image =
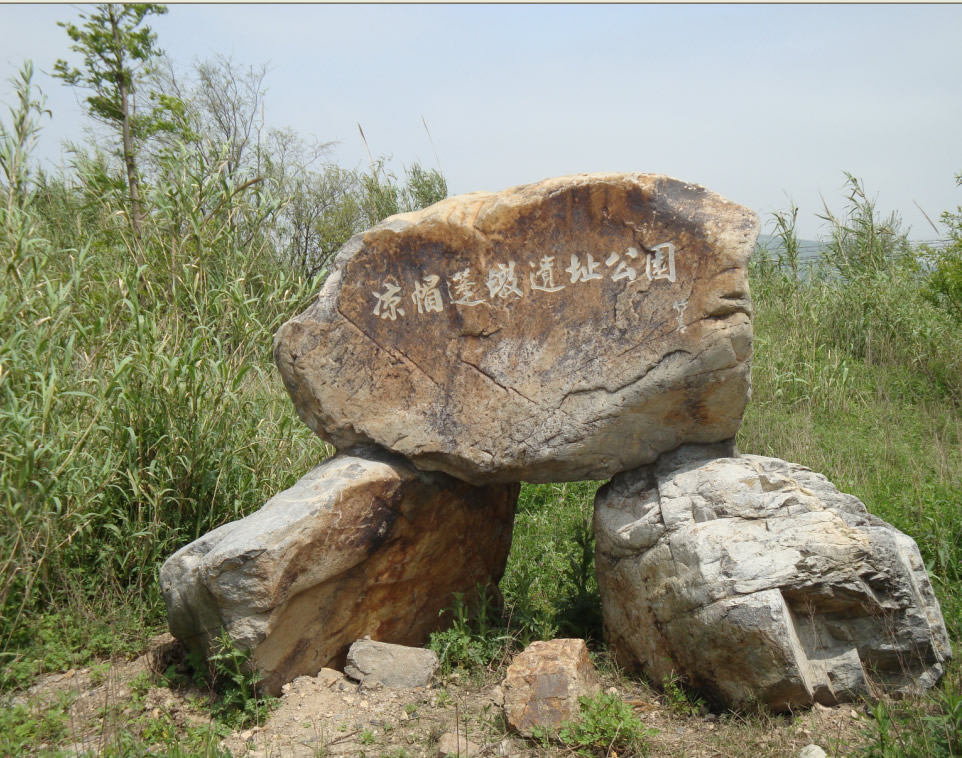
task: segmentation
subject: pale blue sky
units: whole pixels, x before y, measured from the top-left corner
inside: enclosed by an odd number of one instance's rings
[[[799,205],[802,237],[822,234],[820,192],[835,212],[842,207],[843,170],[862,178],[883,211],[899,210],[916,240],[936,237],[914,202],[934,218],[962,203],[954,177],[962,168],[962,5],[187,5],[150,20],[162,48],[182,67],[221,52],[243,63],[270,63],[266,109],[268,126],[291,126],[303,135],[341,142],[332,155],[341,165],[364,167],[368,161],[355,124],[361,123],[374,154],[392,154],[397,171],[416,160],[433,167],[436,159],[420,118],[427,120],[451,193],[500,189],[553,176],[588,171],[646,171],[663,173],[703,185],[759,212],[769,232],[771,211],[786,207],[789,195]],[[67,37],[57,20],[77,21],[78,5],[0,5],[0,63],[5,81],[26,57],[48,75],[57,57],[70,57]],[[43,133],[42,154],[56,159],[62,139],[79,135],[84,116],[74,93],[46,74],[38,77],[54,115]],[[11,87],[3,81],[0,100],[10,103]]]

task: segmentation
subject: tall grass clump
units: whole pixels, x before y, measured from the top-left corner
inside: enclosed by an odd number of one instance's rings
[[[66,608],[83,608],[108,593],[121,598],[129,612],[157,619],[161,605],[155,579],[159,563],[178,547],[221,524],[250,512],[329,452],[295,420],[272,372],[270,337],[283,320],[306,305],[319,283],[278,264],[259,227],[279,203],[266,191],[253,198],[250,182],[239,185],[227,179],[223,166],[205,166],[195,145],[179,143],[160,158],[158,175],[150,188],[142,238],[132,238],[121,193],[115,193],[117,168],[98,155],[78,155],[74,180],[31,177],[28,168],[43,109],[26,67],[16,83],[20,99],[2,133],[3,204],[0,208],[5,271],[0,286],[0,500],[5,526],[0,535],[0,644],[5,672],[15,672],[44,618]]]
[[[122,156],[97,144],[71,145],[71,168],[53,176],[33,169],[31,157],[46,111],[28,63],[15,81],[16,101],[0,124],[0,227],[4,275],[0,279],[0,503],[5,524],[0,536],[0,688],[24,684],[38,671],[78,664],[95,654],[115,652],[164,618],[156,571],[170,553],[220,525],[248,514],[332,452],[297,420],[272,364],[272,336],[285,319],[305,308],[318,290],[333,250],[345,239],[388,212],[416,209],[447,194],[443,176],[413,165],[403,186],[380,161],[369,177],[331,167],[314,176],[307,163],[280,168],[265,155],[238,165],[235,137],[218,133],[192,103],[162,94],[168,117],[163,130],[140,134],[133,144],[142,159],[136,224]],[[343,176],[335,193],[326,182]],[[305,243],[298,258],[290,248]],[[299,184],[291,176],[313,177]]]
[[[962,325],[962,205],[958,205],[954,211],[945,211],[942,215],[942,221],[948,231],[948,243],[937,249],[923,247],[923,260],[931,272],[924,290],[924,295],[929,302],[939,306],[949,312]],[[956,175],[956,184],[962,188],[962,172]]]

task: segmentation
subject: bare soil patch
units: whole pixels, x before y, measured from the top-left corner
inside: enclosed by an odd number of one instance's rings
[[[314,758],[318,756],[358,756],[395,758],[437,756],[441,736],[457,732],[478,746],[484,756],[569,756],[574,752],[556,743],[541,744],[510,734],[503,715],[500,676],[497,672],[457,672],[427,687],[391,689],[361,685],[340,673],[327,668],[314,677],[300,677],[289,684],[263,723],[221,734],[216,744],[236,756],[255,758]],[[30,690],[7,698],[1,707],[22,705],[38,711],[63,706],[68,724],[63,739],[35,744],[29,754],[100,755],[133,734],[149,743],[153,730],[177,742],[177,731],[215,726],[206,705],[209,693],[191,686],[173,688],[161,685],[160,672],[178,658],[177,648],[166,634],[155,639],[147,653],[133,661],[116,661],[42,677]],[[641,682],[602,671],[603,688],[629,702],[638,718],[653,731],[649,739],[650,756],[732,757],[793,756],[808,744],[819,744],[829,756],[849,756],[864,742],[865,712],[861,706],[820,707],[790,716],[719,714],[671,703]],[[155,754],[164,754],[163,742],[158,742]]]

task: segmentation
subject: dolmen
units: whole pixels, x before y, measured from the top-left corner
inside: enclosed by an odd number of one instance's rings
[[[696,185],[656,174],[573,175],[502,191],[454,196],[417,212],[394,216],[349,240],[339,252],[315,304],[280,327],[274,339],[274,360],[300,419],[339,451],[253,514],[219,528],[178,551],[163,565],[160,577],[172,633],[192,650],[205,654],[224,637],[250,652],[268,693],[300,675],[344,665],[350,644],[359,639],[420,646],[442,624],[453,593],[495,592],[505,569],[520,482],[608,481],[595,500],[596,565],[607,641],[621,664],[657,682],[678,674],[720,707],[765,706],[775,711],[840,702],[880,691],[918,692],[936,684],[951,653],[943,618],[915,543],[810,469],[784,461],[736,453],[734,439],[751,393],[752,330],[747,268],[760,229],[757,214]]]

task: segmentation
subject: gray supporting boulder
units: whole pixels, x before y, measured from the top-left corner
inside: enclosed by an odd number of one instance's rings
[[[505,570],[519,485],[472,486],[441,473],[421,473],[401,457],[376,449],[365,449],[324,461],[289,489],[276,495],[255,513],[217,529],[178,551],[161,567],[160,578],[172,634],[192,649],[206,654],[222,631],[239,647],[253,651],[254,665],[264,674],[263,690],[276,695],[282,685],[300,675],[314,675],[323,667],[342,668],[350,644],[363,636],[404,645],[423,645],[443,621],[439,612],[451,605],[453,592],[464,592],[470,599],[478,584],[495,588]]]
[[[838,491],[825,477],[797,464],[759,456],[724,457],[724,449],[687,445],[651,466],[617,476],[597,493],[595,510],[596,564],[607,637],[622,665],[643,671],[655,682],[678,673],[718,704],[738,708],[760,703],[778,712],[818,703],[830,705],[873,692],[875,684],[888,691],[915,693],[935,685],[952,653],[941,613],[915,541],[868,512],[861,500]]]

